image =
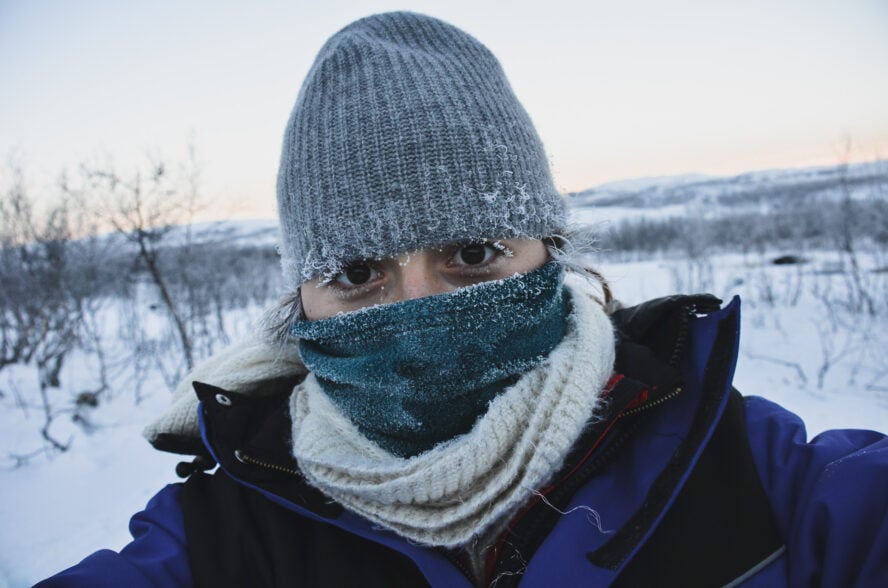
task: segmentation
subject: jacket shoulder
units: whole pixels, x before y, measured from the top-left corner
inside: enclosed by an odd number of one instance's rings
[[[778,525],[786,538],[792,585],[845,585],[868,586],[885,585],[888,575],[888,440],[884,434],[862,430],[829,430],[808,441],[805,426],[798,416],[774,403],[759,397],[747,397],[744,405],[750,443],[758,472],[773,507]]]
[[[75,587],[126,586],[134,588],[161,586],[182,587],[192,586],[191,572],[188,564],[184,520],[180,501],[182,489],[182,484],[170,484],[163,489],[150,500],[145,509],[133,516],[130,522],[130,531],[134,539],[118,553],[110,550],[101,550],[89,556],[76,565],[36,585],[42,588],[59,587]]]

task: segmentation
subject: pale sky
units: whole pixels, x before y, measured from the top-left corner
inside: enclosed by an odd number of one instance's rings
[[[732,174],[759,169],[837,163],[847,138],[854,143],[854,159],[888,158],[888,0],[700,0],[470,1],[296,0],[275,2],[74,0],[0,0],[0,155],[22,162],[30,178],[48,178],[89,158],[112,157],[122,169],[146,154],[181,160],[191,137],[204,166],[201,188],[219,202],[210,216],[273,216],[276,171],[283,128],[303,78],[324,40],[354,19],[385,10],[407,9],[438,16],[470,32],[494,50],[546,144],[558,188],[572,192],[617,179],[687,173]]]

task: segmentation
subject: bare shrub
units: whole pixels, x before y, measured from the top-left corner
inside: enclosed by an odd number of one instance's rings
[[[81,346],[85,338],[85,317],[95,312],[94,295],[89,279],[94,272],[97,255],[94,242],[86,237],[75,243],[74,235],[83,225],[77,221],[77,211],[70,200],[63,198],[47,202],[41,211],[36,210],[35,202],[26,189],[21,170],[14,167],[10,172],[12,180],[8,189],[0,195],[0,283],[4,284],[0,292],[0,370],[11,364],[34,364],[37,374],[37,394],[25,397],[24,404],[40,406],[44,418],[41,431],[44,440],[57,450],[65,451],[70,443],[58,439],[50,432],[53,421],[62,414],[72,414],[77,418],[79,406],[62,388],[61,371],[70,353]],[[102,385],[95,393],[102,393]]]

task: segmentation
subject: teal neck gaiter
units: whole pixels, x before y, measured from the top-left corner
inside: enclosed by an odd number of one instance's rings
[[[367,308],[316,321],[299,320],[293,324],[291,334],[300,340],[300,355],[327,395],[366,437],[393,454],[403,457],[415,456],[445,441],[467,432],[486,411],[491,400],[531,368],[540,363],[564,337],[569,309],[568,296],[563,287],[563,269],[558,264],[549,263],[534,271],[502,280],[482,283],[448,293]]]

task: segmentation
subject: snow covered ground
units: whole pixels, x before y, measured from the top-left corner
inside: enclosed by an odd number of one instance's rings
[[[888,317],[884,311],[885,274],[873,273],[877,260],[871,258],[865,268],[883,311],[874,317],[852,312],[842,306],[849,283],[837,252],[810,253],[808,264],[781,266],[768,264],[770,256],[730,254],[695,260],[668,257],[628,262],[597,260],[618,298],[629,304],[678,291],[709,291],[726,299],[738,294],[743,299],[740,361],[735,384],[743,393],[766,396],[803,416],[812,435],[834,426],[888,430]],[[180,457],[155,452],[140,436],[141,428],[165,407],[171,397],[160,374],[149,371],[141,386],[142,401],[135,405],[133,389],[124,372],[118,376],[115,396],[89,416],[95,428],[89,435],[73,423],[60,420],[52,431],[62,440],[72,439],[71,449],[65,453],[31,458],[28,464],[17,468],[11,454],[24,454],[40,446],[39,427],[43,416],[33,409],[26,413],[15,406],[14,390],[34,386],[34,374],[25,368],[0,372],[0,520],[0,586],[25,586],[72,564],[98,548],[120,549],[128,540],[127,521],[163,485],[178,481],[173,470]],[[72,363],[62,378],[90,378],[89,366]]]
[[[847,299],[838,294],[847,287],[847,274],[833,271],[843,263],[835,251],[810,254],[808,264],[776,266],[767,262],[777,254],[763,257],[732,254],[694,262],[681,259],[668,259],[601,265],[617,297],[629,304],[677,292],[711,292],[726,301],[738,294],[742,302],[741,347],[734,384],[743,394],[764,396],[796,412],[806,421],[809,437],[825,430],[838,427],[888,430],[888,318],[884,312],[876,317],[849,311],[840,304]],[[877,282],[884,310],[887,276],[881,274]]]

